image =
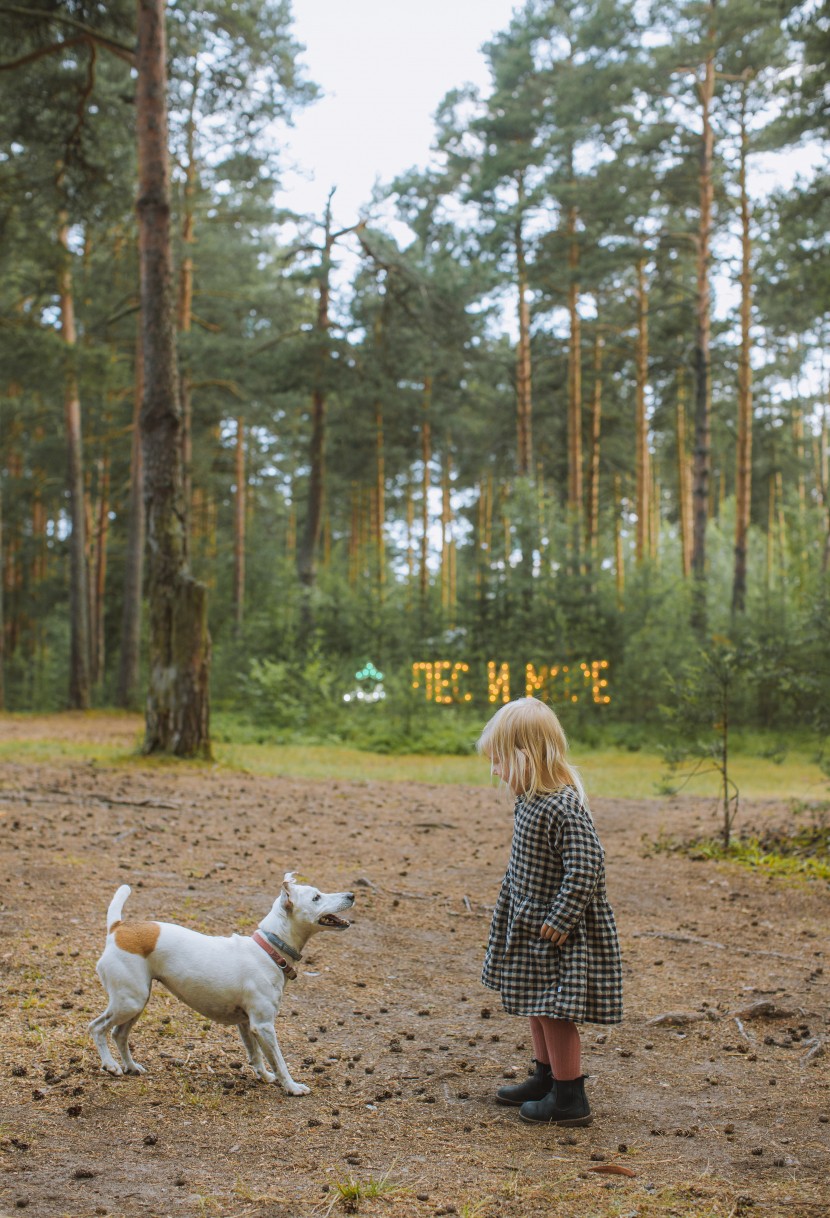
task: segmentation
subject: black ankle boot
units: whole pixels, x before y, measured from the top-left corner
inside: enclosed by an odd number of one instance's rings
[[[558,1080],[549,1093],[540,1100],[527,1102],[522,1105],[519,1115],[524,1120],[533,1123],[547,1123],[562,1126],[586,1126],[591,1124],[593,1119],[584,1088],[584,1075],[574,1080]]]
[[[496,1092],[496,1101],[501,1104],[515,1106],[521,1105],[528,1101],[540,1100],[549,1093],[555,1085],[552,1074],[550,1064],[539,1062],[534,1059],[535,1071],[521,1084],[503,1087]]]

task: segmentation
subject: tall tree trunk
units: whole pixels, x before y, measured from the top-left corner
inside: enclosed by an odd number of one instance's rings
[[[67,212],[62,209],[59,216],[58,238],[61,256],[58,277],[61,325],[61,332],[66,354],[64,378],[64,416],[66,432],[71,529],[70,544],[70,644],[69,705],[73,709],[87,709],[90,704],[90,655],[89,576],[87,562],[80,395],[75,361],[77,340],[70,254],[68,239],[69,221]]]
[[[241,631],[244,615],[245,585],[245,545],[246,505],[245,436],[243,418],[236,419],[235,472],[234,527],[234,618],[235,630],[237,634]]]
[[[442,610],[449,617],[455,612],[452,603],[452,521],[451,498],[451,458],[447,450],[444,457],[442,476],[442,545],[441,572],[441,588]]]
[[[414,554],[414,500],[411,474],[411,470],[406,482],[406,536],[407,542],[406,546],[407,558],[407,608],[411,609],[412,601],[412,591],[414,584],[415,569]]]
[[[110,460],[108,448],[108,441],[105,436],[103,454],[99,462],[99,493],[96,532],[94,593],[93,603],[92,632],[93,647],[92,656],[92,679],[95,684],[99,684],[103,681],[105,673],[105,596],[110,503]]]
[[[661,483],[654,472],[650,489],[649,538],[649,557],[659,569],[660,559],[661,500]]]
[[[775,474],[770,471],[769,478],[766,553],[766,579],[767,593],[771,591],[774,581],[775,524]]]
[[[310,468],[305,526],[302,539],[297,552],[298,575],[306,593],[304,612],[307,620],[310,611],[308,597],[316,578],[316,556],[320,538],[325,454],[326,372],[328,361],[328,339],[331,254],[334,241],[332,233],[332,191],[328,197],[324,220],[324,241],[318,286],[317,329],[317,345],[314,387],[312,393],[309,463]]]
[[[694,579],[692,625],[700,633],[706,628],[706,536],[711,456],[711,365],[710,357],[711,303],[710,271],[713,195],[713,168],[714,138],[711,115],[715,89],[715,20],[716,0],[708,0],[709,27],[708,32],[709,46],[704,66],[703,79],[698,82],[702,119],[699,178],[699,228],[697,244],[696,333],[695,344],[695,440],[693,482],[694,513],[692,567]]]
[[[568,305],[570,331],[568,369],[568,508],[574,569],[579,570],[583,522],[582,423],[581,320],[578,309],[579,293],[578,281],[580,253],[577,235],[577,208],[571,207],[568,212],[569,264]]]
[[[385,481],[385,458],[382,405],[377,401],[375,408],[377,466],[376,473],[376,556],[378,572],[378,587],[379,603],[383,605],[385,593],[386,575],[385,552],[385,535],[384,530],[386,518]]]
[[[190,108],[186,125],[186,155],[182,228],[183,255],[180,267],[177,313],[177,325],[180,333],[188,335],[192,328],[194,273],[195,213],[194,206],[197,176],[197,166],[195,150],[195,109],[200,74],[196,72],[192,81]],[[190,520],[192,491],[192,405],[190,368],[184,366],[179,377],[179,390],[181,405],[181,437],[183,480],[183,496],[186,522]],[[189,545],[189,527],[185,527],[185,550]]]
[[[736,515],[732,607],[733,613],[743,613],[745,606],[747,575],[747,541],[750,519],[752,463],[752,420],[753,414],[751,348],[752,266],[751,215],[747,184],[748,137],[746,119],[746,83],[741,94],[740,119],[740,167],[739,172],[742,258],[741,267],[741,340],[738,379],[738,420],[736,494]]]
[[[592,568],[596,570],[599,560],[599,491],[602,391],[602,370],[603,340],[597,328],[594,340],[594,352],[593,367],[594,375],[591,417],[591,445],[588,502],[588,546]]]
[[[2,478],[0,478],[0,711],[6,710],[5,687],[5,639],[4,592],[5,572],[3,538],[3,511]]]
[[[207,593],[204,585],[194,580],[187,569],[186,524],[174,314],[172,293],[173,271],[170,232],[170,195],[167,132],[167,97],[164,0],[138,0],[136,117],[138,138],[139,193],[138,204],[144,368],[144,393],[141,418],[144,463],[148,561],[150,665],[144,752],[164,752],[182,756],[210,756],[209,697],[210,641],[207,624]]]
[[[617,604],[618,609],[622,611],[624,603],[624,595],[625,575],[622,530],[622,501],[621,478],[619,474],[615,474],[613,483],[614,491],[614,527],[615,577]]]
[[[819,438],[819,477],[825,520],[825,536],[822,560],[822,571],[825,575],[830,567],[830,445],[828,441],[828,406],[825,400],[822,413],[822,423]]]
[[[141,334],[141,319],[139,318],[136,346],[134,400],[131,443],[130,479],[128,505],[127,547],[125,561],[120,659],[116,698],[117,706],[129,708],[137,703],[139,679],[145,528],[141,423],[141,411],[143,396],[143,350]]]
[[[422,611],[425,607],[428,583],[429,502],[431,449],[431,416],[432,376],[424,377],[423,396],[422,445],[422,511],[420,577],[419,589]]]
[[[690,577],[692,567],[692,509],[690,467],[687,452],[687,440],[685,398],[685,383],[682,369],[678,369],[676,420],[677,463],[679,514],[682,569],[684,578]]]
[[[796,401],[793,405],[793,433],[797,472],[797,495],[799,522],[802,526],[807,504],[806,477],[806,467],[804,416],[801,406]]]
[[[519,338],[518,342],[516,370],[517,386],[517,468],[520,476],[528,476],[532,467],[532,402],[530,324],[530,314],[528,298],[528,277],[523,229],[525,198],[523,173],[517,176],[518,201],[515,234],[517,269]]]
[[[636,355],[635,424],[636,475],[636,508],[637,518],[635,554],[638,565],[644,561],[648,549],[651,481],[650,458],[648,439],[648,421],[646,407],[646,392],[648,377],[648,299],[645,275],[645,259],[640,257],[637,264],[637,332]]]

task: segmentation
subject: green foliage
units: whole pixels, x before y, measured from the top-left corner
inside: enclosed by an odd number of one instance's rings
[[[192,401],[191,567],[210,586],[214,706],[248,722],[253,738],[339,740],[382,752],[468,753],[487,714],[486,662],[510,663],[514,697],[523,693],[523,667],[608,660],[610,703],[557,701],[567,730],[585,746],[610,740],[632,753],[654,742],[721,773],[728,810],[730,735],[764,730],[767,750],[798,728],[811,733],[830,772],[830,606],[826,391],[818,364],[830,313],[826,173],[820,171],[753,203],[753,492],[746,613],[732,620],[737,313],[720,300],[712,336],[712,472],[706,582],[709,629],[732,642],[703,648],[690,629],[690,582],[682,578],[677,403],[684,394],[691,429],[700,112],[695,76],[711,46],[716,52],[714,281],[732,274],[730,236],[737,232],[738,105],[748,105],[751,154],[826,140],[827,35],[808,3],[634,5],[625,0],[556,5],[530,0],[489,43],[490,88],[453,90],[439,109],[436,161],[378,190],[370,220],[357,232],[349,215],[334,251],[320,251],[321,218],[295,217],[279,206],[279,124],[314,97],[283,0],[168,5],[175,259],[193,256],[193,324],[178,337]],[[83,40],[47,56],[73,6],[19,5],[2,30],[0,60],[26,62],[0,75],[0,396],[5,700],[12,709],[60,707],[69,655],[68,549],[62,404],[70,367],[79,377],[90,520],[110,486],[100,706],[112,698],[120,650],[136,346],[133,85],[126,60]],[[579,293],[583,476],[588,483],[592,394],[602,397],[596,551],[588,555],[568,501],[569,287]],[[651,557],[635,558],[633,409],[637,330],[637,262],[645,259],[649,297],[648,405],[651,473],[658,492]],[[516,477],[515,435],[518,244],[527,265],[532,361],[534,469]],[[312,396],[325,393],[324,507],[314,588],[301,587],[295,566],[309,498]],[[447,658],[470,664],[470,705],[430,705],[410,684],[410,664]],[[66,207],[79,344],[69,359],[59,332],[57,222]],[[105,39],[130,47],[135,6],[94,0],[83,16]],[[237,431],[245,434],[245,602],[234,582]],[[334,286],[326,332],[317,327],[322,269],[348,249],[355,269],[346,289]],[[343,703],[355,673],[369,659],[384,671],[385,701],[374,705]],[[439,526],[442,483],[447,483],[452,521]],[[421,581],[423,509],[429,570]]]
[[[714,769],[719,774],[721,783],[722,837],[725,850],[729,848],[733,822],[738,810],[739,793],[730,770],[731,727],[742,693],[741,680],[757,657],[757,649],[745,643],[737,645],[723,636],[713,636],[706,647],[700,648],[695,656],[667,675],[670,701],[660,708],[674,738],[665,750],[671,773],[677,779],[669,789],[677,792],[697,777]]]
[[[792,803],[790,809],[794,823],[768,828],[761,832],[746,830],[727,843],[709,838],[698,838],[683,842],[663,840],[655,844],[655,849],[681,851],[695,859],[733,862],[750,869],[792,879],[800,878],[830,882],[830,804],[807,805]],[[810,818],[806,824],[796,822],[806,812]]]

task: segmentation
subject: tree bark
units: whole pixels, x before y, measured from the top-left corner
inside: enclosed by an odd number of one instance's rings
[[[703,80],[698,82],[702,117],[699,178],[699,227],[697,247],[696,330],[694,361],[695,365],[695,440],[693,482],[694,509],[692,567],[694,581],[692,625],[699,632],[704,632],[706,624],[706,536],[711,458],[711,362],[710,358],[711,306],[710,268],[713,196],[713,169],[714,137],[711,119],[711,110],[715,88],[715,18],[716,0],[708,0],[709,25],[708,36],[709,46],[704,65]]]
[[[315,382],[312,392],[309,462],[310,467],[305,525],[302,540],[297,552],[297,562],[299,579],[305,590],[305,615],[309,614],[308,597],[316,577],[316,555],[320,540],[325,452],[326,395],[325,387],[328,352],[329,309],[331,253],[333,245],[331,205],[333,190],[327,200],[324,222],[324,242],[322,252],[316,327],[318,344],[315,366]]]
[[[692,545],[692,511],[690,471],[687,451],[685,397],[685,383],[683,377],[683,369],[678,369],[678,377],[676,414],[676,430],[679,518],[682,568],[684,579],[691,575]]]
[[[376,556],[378,572],[378,593],[380,605],[384,602],[386,578],[385,539],[384,529],[386,517],[385,476],[385,456],[382,407],[379,401],[375,405],[376,442],[377,465],[376,478]]]
[[[825,400],[822,413],[822,423],[819,438],[819,478],[825,522],[825,535],[822,559],[822,573],[826,574],[830,566],[830,468],[830,445],[828,445],[828,408]]]
[[[138,0],[137,77],[136,103],[139,177],[138,212],[144,369],[144,391],[141,416],[148,552],[149,646],[149,684],[146,709],[145,753],[163,752],[181,756],[210,756],[209,697],[210,641],[207,624],[207,595],[205,586],[192,578],[186,564],[186,521],[181,436],[182,423],[179,395],[172,289],[173,271],[170,235],[170,191],[168,157],[164,0]]]
[[[126,559],[125,563],[120,657],[116,699],[117,705],[123,708],[133,708],[138,698],[145,534],[143,475],[143,460],[141,430],[141,410],[143,395],[143,348],[141,336],[141,320],[139,321],[136,344],[134,401],[132,427]]]
[[[102,683],[105,672],[105,597],[110,500],[110,458],[105,439],[105,449],[99,463],[99,494],[96,533],[94,594],[93,601],[92,632],[92,680],[96,685]]]
[[[4,606],[4,580],[5,576],[3,538],[3,514],[2,479],[0,479],[0,711],[6,710],[5,689],[5,629]]]
[[[568,374],[568,504],[574,569],[579,570],[582,529],[583,503],[582,446],[582,385],[581,362],[581,320],[578,309],[579,291],[578,281],[580,253],[577,237],[577,208],[571,207],[568,212],[569,262],[568,307],[570,323]]]
[[[429,503],[431,444],[431,422],[430,418],[432,389],[432,377],[428,376],[424,378],[423,396],[422,447],[422,517],[421,540],[420,577],[419,589],[422,611],[425,606],[428,586],[428,565]]]
[[[515,229],[515,238],[517,269],[519,335],[516,366],[517,388],[517,468],[520,476],[528,476],[531,470],[532,456],[532,404],[530,326],[530,313],[528,299],[528,278],[523,230],[524,190],[524,179],[522,173],[517,178],[518,198],[518,211]]]
[[[599,560],[599,493],[602,387],[602,370],[603,340],[597,329],[594,341],[594,380],[591,419],[591,442],[590,475],[588,499],[588,546],[592,568],[597,568]]]
[[[624,595],[625,575],[622,532],[622,501],[621,478],[619,474],[615,474],[613,483],[614,489],[614,531],[615,553],[615,579],[618,610],[622,611],[624,604]]]
[[[746,118],[746,83],[741,93],[740,120],[740,164],[739,173],[742,259],[741,264],[741,338],[738,379],[738,423],[736,489],[736,515],[732,605],[733,614],[743,613],[745,607],[747,576],[747,542],[750,519],[752,464],[752,422],[753,414],[751,348],[752,272],[751,214],[747,185],[748,136]]]
[[[648,299],[645,275],[645,261],[641,257],[637,264],[637,332],[636,355],[635,424],[636,480],[636,511],[637,517],[635,554],[638,566],[644,561],[648,551],[651,478],[648,438],[648,421],[646,407],[646,391],[648,376]]]
[[[236,633],[240,634],[244,618],[245,582],[246,487],[244,423],[241,417],[236,419],[235,472],[234,529],[234,620]]]
[[[184,213],[182,221],[182,234],[183,254],[180,268],[177,313],[177,325],[180,333],[187,334],[191,333],[194,280],[194,267],[193,250],[195,239],[195,222],[194,205],[197,171],[195,148],[195,123],[194,112],[198,89],[199,75],[197,71],[192,82],[191,101],[186,127],[186,142],[187,162],[185,166],[184,201]],[[181,440],[183,471],[183,496],[186,519],[189,523],[192,507],[192,420],[191,375],[188,366],[181,370],[179,390],[181,403]],[[189,528],[185,527],[185,548],[189,546]]]
[[[58,228],[60,255],[58,283],[62,337],[66,353],[64,377],[64,416],[67,446],[69,505],[71,532],[69,545],[70,559],[70,650],[69,705],[71,709],[87,709],[90,705],[90,653],[89,578],[87,562],[81,420],[81,407],[75,357],[77,339],[69,243],[69,217],[65,210],[61,209]]]

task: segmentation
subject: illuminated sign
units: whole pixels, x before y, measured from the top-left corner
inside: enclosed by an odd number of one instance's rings
[[[523,693],[527,696],[538,696],[546,701],[575,703],[588,700],[600,705],[609,704],[607,671],[609,667],[607,659],[568,664],[535,666],[530,663],[525,665],[522,675]],[[473,694],[465,687],[470,669],[467,663],[449,660],[438,660],[412,663],[412,689],[423,689],[426,701],[442,704],[462,704],[472,702]],[[509,664],[489,661],[487,665],[487,679],[488,699],[490,703],[505,703],[511,700],[511,672]]]

